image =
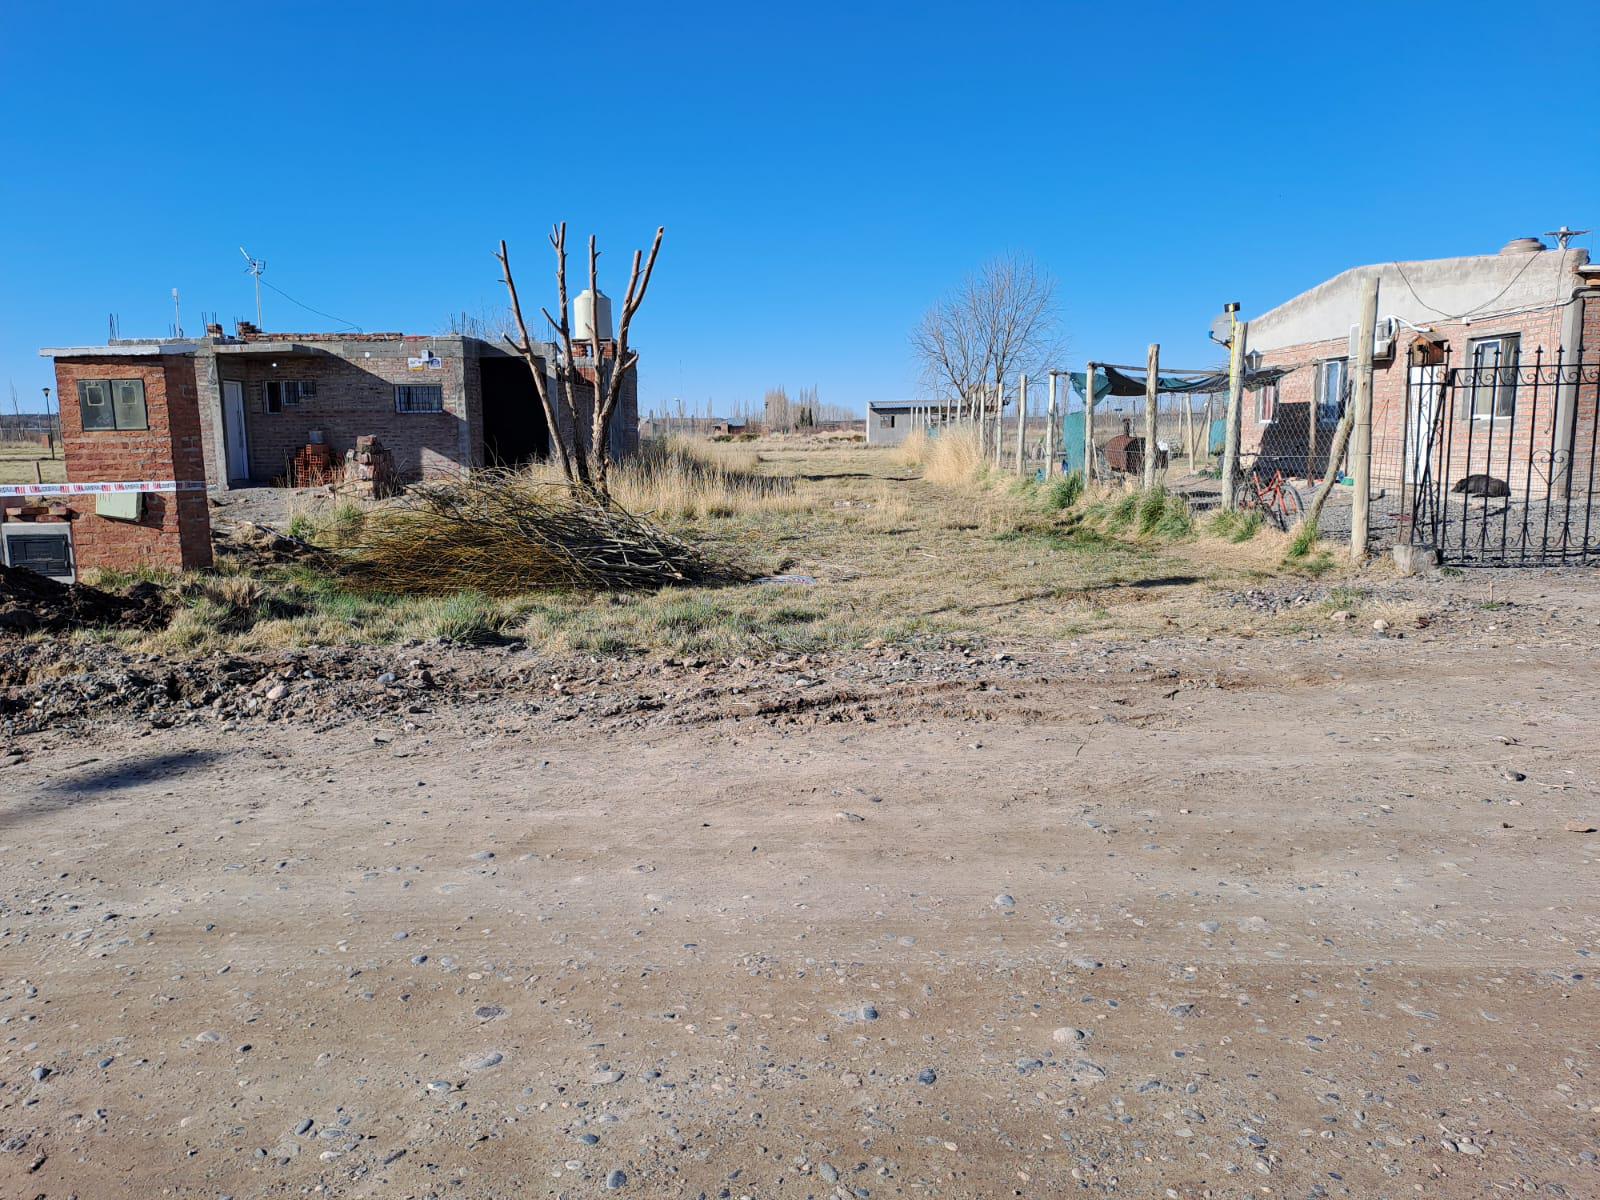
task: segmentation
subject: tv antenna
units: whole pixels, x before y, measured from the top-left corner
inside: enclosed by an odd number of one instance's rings
[[[1591,231],[1585,230],[1573,230],[1564,225],[1556,231],[1548,231],[1546,236],[1557,238],[1559,248],[1563,251],[1567,249],[1569,240],[1576,237],[1583,236]]]
[[[253,276],[255,289],[256,315],[256,324],[258,328],[262,328],[261,276],[266,268],[266,261],[253,258],[243,247],[239,246],[240,251],[247,263],[247,273]]]

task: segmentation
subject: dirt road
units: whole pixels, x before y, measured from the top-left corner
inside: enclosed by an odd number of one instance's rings
[[[1600,589],[1579,575],[1547,582],[1541,605],[1377,637],[1361,621],[1318,638],[1087,643],[968,657],[963,667],[887,647],[860,660],[665,668],[643,677],[563,686],[593,701],[586,718],[527,693],[477,693],[374,721],[155,728],[110,717],[95,736],[33,735],[0,777],[0,1193],[20,1196],[669,1197],[1599,1195],[1596,960],[1600,833],[1567,832],[1600,818],[1595,742]]]

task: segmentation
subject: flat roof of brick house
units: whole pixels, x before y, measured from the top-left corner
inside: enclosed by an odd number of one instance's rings
[[[1532,239],[1517,239],[1498,253],[1438,259],[1382,263],[1350,268],[1249,321],[1249,347],[1264,352],[1348,336],[1353,314],[1358,312],[1361,281],[1376,274],[1380,280],[1380,316],[1394,316],[1415,326],[1481,322],[1532,309],[1552,307],[1569,301],[1575,290],[1590,285],[1589,254],[1582,248],[1550,249]]]

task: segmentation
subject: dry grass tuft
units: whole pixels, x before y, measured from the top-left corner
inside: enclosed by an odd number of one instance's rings
[[[794,478],[760,473],[761,455],[748,446],[675,436],[643,444],[640,452],[613,470],[609,481],[614,500],[627,510],[663,520],[693,520],[730,517],[759,512],[795,512],[812,507],[797,495]],[[549,467],[530,468],[531,477],[552,483],[560,481]]]
[[[911,431],[903,441],[891,451],[891,457],[899,464],[912,468],[920,468],[926,462],[933,440],[925,429],[918,428]]]
[[[508,596],[547,589],[633,589],[728,579],[738,574],[730,566],[714,563],[694,547],[616,504],[605,506],[576,497],[567,487],[515,472],[480,472],[463,479],[412,488],[406,505],[369,513],[359,541],[349,548],[343,572],[357,590],[390,594],[443,594],[477,591],[488,596]]]
[[[937,436],[929,439],[929,446],[923,462],[923,478],[929,482],[946,486],[961,486],[980,481],[988,469],[982,453],[978,428],[970,423],[947,425]]]

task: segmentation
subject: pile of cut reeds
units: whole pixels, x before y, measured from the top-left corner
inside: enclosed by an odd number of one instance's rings
[[[739,574],[733,567],[713,561],[697,548],[624,509],[567,486],[513,471],[482,471],[459,479],[413,487],[402,505],[370,512],[357,540],[346,548],[344,572],[352,585],[363,590],[396,594],[441,594],[471,590],[495,597],[549,589],[625,590],[730,580]]]

